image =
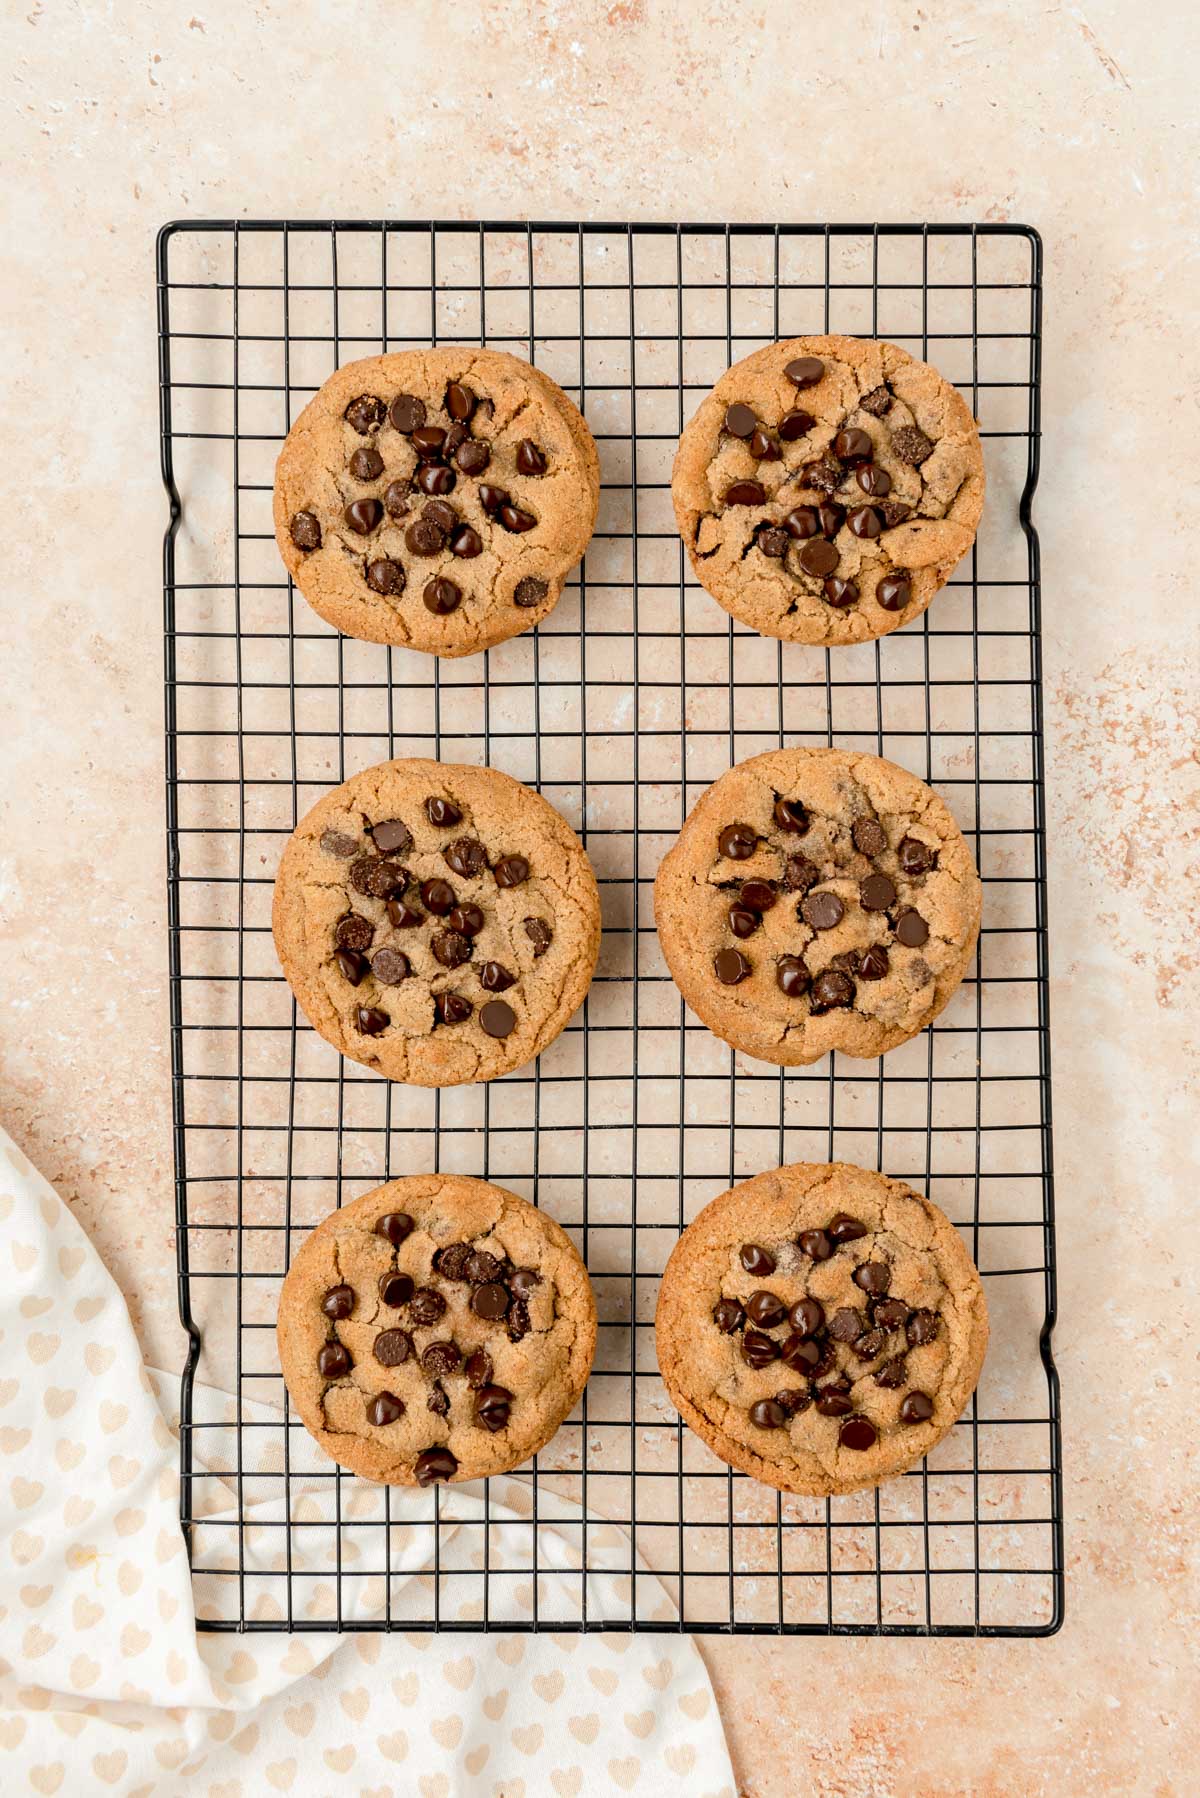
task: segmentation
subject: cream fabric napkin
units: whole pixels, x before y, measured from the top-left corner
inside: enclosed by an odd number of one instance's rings
[[[0,1130],[0,1790],[124,1795],[135,1798],[258,1798],[258,1794],[361,1794],[363,1798],[560,1798],[625,1792],[663,1798],[733,1798],[734,1779],[709,1680],[690,1638],[665,1635],[198,1634],[178,1508],[177,1439],[168,1421],[176,1377],[145,1371],[122,1296],[66,1205]],[[391,1493],[392,1617],[402,1619],[428,1590],[429,1494]],[[328,1613],[333,1590],[324,1574],[337,1550],[327,1483],[303,1492],[305,1564],[292,1588],[308,1594],[296,1620]],[[602,1566],[608,1529],[615,1571],[629,1550],[610,1525],[589,1526],[589,1611],[627,1602]],[[577,1593],[582,1578],[573,1527],[539,1522],[538,1565]],[[231,1400],[203,1390],[196,1403],[219,1427],[202,1435],[210,1466],[229,1466]],[[343,1618],[380,1614],[384,1581],[351,1572],[342,1582]],[[478,1498],[456,1487],[440,1494],[443,1515],[474,1541],[486,1527]],[[494,1483],[490,1518],[528,1516],[528,1491],[519,1480]],[[247,1569],[272,1566],[280,1532],[248,1532]],[[281,1499],[265,1496],[253,1514],[265,1524],[282,1519]],[[202,1531],[205,1556],[222,1554],[220,1524]],[[382,1496],[362,1488],[360,1523]],[[491,1549],[491,1566],[503,1567],[503,1542]],[[674,1616],[664,1591],[655,1615]],[[531,1602],[516,1580],[514,1604]]]

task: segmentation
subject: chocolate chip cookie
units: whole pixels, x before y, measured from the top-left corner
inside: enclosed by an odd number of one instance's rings
[[[677,523],[699,581],[727,611],[762,634],[821,646],[863,641],[889,633],[922,613],[974,541],[984,500],[984,469],[978,429],[963,398],[935,369],[887,343],[826,335],[785,340],[756,352],[727,370],[682,433],[672,483]]]
[[[969,848],[942,799],[920,780],[884,758],[836,749],[794,747],[761,754],[735,766],[700,797],[660,868],[655,885],[655,915],[662,949],[673,978],[687,1002],[709,1029],[736,1049],[780,1065],[812,1063],[833,1049],[861,1058],[875,1057],[914,1036],[942,1010],[963,977],[978,938],[982,889]]]
[[[662,1376],[680,1414],[722,1460],[783,1491],[820,1496],[849,1492],[901,1473],[930,1452],[960,1416],[977,1383],[988,1341],[987,1309],[979,1276],[956,1230],[938,1207],[896,1180],[846,1164],[794,1164],[755,1177],[714,1199],[682,1234],[665,1269],[656,1313],[656,1346]]]
[[[534,626],[552,611],[595,526],[600,469],[592,436],[576,407],[549,377],[506,352],[458,347],[406,351],[346,364],[327,381],[293,424],[277,463],[274,502],[276,540],[291,576],[315,611],[348,635],[456,657],[478,651]]]
[[[600,938],[599,892],[586,854],[571,828],[543,798],[500,771],[412,758],[364,769],[320,800],[299,824],[284,851],[275,887],[273,923],[277,953],[300,1006],[315,1029],[344,1054],[395,1080],[436,1087],[492,1079],[530,1061],[559,1034],[584,999],[595,966]]]
[[[596,1343],[596,1310],[586,1270],[568,1235],[551,1218],[509,1191],[480,1179],[430,1174],[391,1180],[326,1218],[297,1252],[282,1287],[277,1332],[281,1367],[293,1403],[307,1429],[335,1461],[370,1480],[411,1486],[473,1479],[510,1470],[543,1448],[575,1404],[587,1380]]]

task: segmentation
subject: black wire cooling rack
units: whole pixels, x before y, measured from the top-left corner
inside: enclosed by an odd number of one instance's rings
[[[1040,240],[1020,225],[666,225],[244,220],[177,222],[161,231],[157,256],[163,476],[172,507],[164,551],[169,929],[180,1311],[191,1341],[181,1394],[182,1505],[201,1628],[624,1629],[985,1636],[1050,1634],[1063,1616],[1059,1392],[1049,1344],[1055,1309],[1037,536],[1030,521],[1039,447]],[[752,1172],[797,1159],[845,1159],[907,1179],[949,1211],[983,1271],[994,1333],[975,1404],[925,1465],[876,1491],[826,1502],[783,1496],[723,1467],[678,1421],[657,1378],[652,1323],[659,1274],[680,1230],[713,1195]],[[340,1058],[300,1018],[273,956],[269,924],[273,874],[288,832],[321,792],[363,765],[411,753],[493,764],[538,787],[582,833],[601,881],[605,935],[599,972],[583,1011],[535,1065],[489,1086],[432,1091],[395,1086]],[[874,1064],[843,1059],[785,1072],[732,1053],[686,1013],[659,954],[649,901],[656,867],[700,790],[738,759],[793,741],[860,747],[896,759],[942,791],[974,847],[986,890],[978,962],[933,1028]],[[391,1175],[432,1168],[496,1178],[553,1212],[584,1250],[602,1317],[597,1363],[582,1404],[503,1504],[490,1492],[456,1522],[447,1489],[398,1496],[333,1469],[288,1413],[272,1335],[279,1283],[299,1240],[330,1209]],[[274,458],[295,414],[339,362],[393,348],[459,341],[509,348],[553,374],[585,411],[600,448],[604,487],[597,531],[571,587],[544,626],[479,656],[451,662],[338,637],[284,578],[270,526]],[[989,494],[978,545],[922,619],[877,643],[826,651],[760,638],[727,618],[692,580],[669,508],[669,469],[680,428],[728,363],[775,337],[831,331],[890,338],[935,363],[968,396],[985,438]]]

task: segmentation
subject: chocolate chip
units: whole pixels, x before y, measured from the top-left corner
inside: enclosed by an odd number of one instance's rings
[[[837,1245],[860,1239],[867,1234],[867,1227],[858,1219],[844,1212],[838,1212],[827,1226],[827,1233]]]
[[[788,857],[785,863],[783,881],[786,890],[806,892],[820,877],[818,868],[803,854],[795,854]]]
[[[455,1372],[461,1363],[462,1356],[457,1344],[450,1340],[433,1342],[427,1346],[421,1356],[421,1365],[427,1373],[436,1376],[443,1376]]]
[[[747,1315],[754,1324],[765,1330],[771,1330],[779,1326],[784,1320],[787,1314],[785,1305],[775,1294],[764,1288],[752,1294],[746,1303],[745,1308]]]
[[[515,1343],[523,1339],[531,1327],[528,1306],[525,1300],[515,1296],[505,1324],[510,1341]]]
[[[853,1409],[853,1402],[848,1392],[839,1386],[831,1386],[822,1390],[816,1398],[815,1407],[819,1414],[831,1418],[846,1417]]]
[[[426,608],[435,615],[448,615],[457,609],[462,600],[462,590],[456,583],[444,577],[432,577],[423,588],[423,601]]]
[[[433,1269],[444,1277],[453,1281],[465,1281],[468,1277],[466,1269],[472,1254],[471,1244],[459,1241],[446,1245],[435,1252],[432,1259]]]
[[[750,407],[737,401],[727,409],[724,420],[724,429],[733,436],[743,439],[750,437],[758,422],[756,415]]]
[[[382,595],[393,595],[403,591],[406,584],[406,576],[401,564],[389,558],[380,558],[368,564],[366,571],[366,582],[372,590]]]
[[[737,985],[751,973],[751,963],[737,949],[727,948],[718,952],[714,959],[713,966],[717,980],[722,984],[729,986]]]
[[[451,535],[449,547],[454,555],[463,559],[471,559],[478,556],[482,551],[483,545],[482,538],[470,525],[463,525]]]
[[[882,383],[862,396],[859,403],[862,409],[876,417],[882,416],[891,406],[893,399],[890,389]]]
[[[750,1421],[757,1427],[763,1429],[774,1429],[782,1427],[786,1421],[786,1414],[782,1406],[774,1399],[762,1399],[751,1405],[749,1412]]]
[[[826,888],[809,893],[800,903],[800,912],[805,921],[816,931],[823,931],[835,928],[845,915],[845,908],[839,896]]]
[[[783,521],[784,528],[792,538],[801,541],[817,536],[820,528],[817,509],[807,506],[801,506],[792,510]]]
[[[833,1252],[833,1247],[826,1232],[820,1229],[802,1231],[796,1240],[802,1253],[815,1261],[822,1262],[830,1258]]]
[[[877,820],[869,817],[859,817],[853,822],[851,834],[855,848],[861,853],[869,857],[876,857],[886,849],[887,843],[885,832]]]
[[[900,914],[895,925],[895,933],[899,942],[906,947],[915,948],[922,946],[929,938],[929,929],[926,921],[916,910],[908,909]]]
[[[414,479],[419,490],[428,495],[442,496],[454,490],[457,478],[453,470],[441,464],[422,463],[416,471]]]
[[[866,1361],[874,1360],[882,1353],[886,1343],[886,1335],[882,1330],[876,1329],[865,1332],[852,1345],[853,1352],[857,1358]]]
[[[824,1325],[824,1313],[819,1301],[806,1296],[794,1303],[788,1314],[792,1327],[803,1337],[811,1337]]]
[[[838,970],[828,969],[816,977],[813,983],[811,1009],[816,1016],[832,1009],[848,1007],[853,1001],[855,988],[850,977]]]
[[[461,383],[451,382],[446,389],[444,402],[446,411],[453,420],[463,422],[469,420],[476,407],[476,396]]]
[[[721,855],[737,860],[747,859],[753,854],[757,844],[757,836],[752,826],[743,822],[735,822],[726,826],[718,835],[718,848]]]
[[[495,516],[503,505],[511,505],[511,496],[504,490],[490,483],[480,483],[478,490],[479,501],[485,512],[490,516]]]
[[[321,1304],[321,1310],[329,1318],[335,1321],[343,1320],[351,1315],[355,1302],[355,1293],[353,1288],[347,1284],[342,1283],[329,1288],[324,1294]]]
[[[546,471],[547,464],[545,455],[537,444],[532,439],[524,439],[518,445],[516,455],[516,466],[519,473],[529,476],[542,476]]]
[[[730,484],[725,490],[722,503],[727,506],[757,506],[765,503],[766,492],[761,483],[753,480],[742,480]]]
[[[788,1417],[797,1415],[804,1411],[811,1402],[811,1395],[807,1387],[782,1389],[775,1394],[775,1401]]]
[[[389,1308],[398,1308],[408,1302],[414,1292],[414,1281],[407,1273],[393,1272],[381,1276],[378,1289],[381,1302]]]
[[[479,1389],[476,1400],[475,1411],[477,1421],[492,1433],[508,1425],[513,1394],[504,1387],[489,1383]]]
[[[771,909],[777,902],[777,895],[773,887],[762,881],[748,881],[742,885],[740,896],[742,904],[761,915]]]
[[[886,528],[891,528],[905,521],[913,513],[913,506],[895,499],[889,498],[881,501],[879,508]]]
[[[395,1366],[404,1363],[409,1357],[413,1349],[412,1338],[406,1330],[396,1328],[383,1331],[376,1337],[373,1347],[374,1358],[381,1364],[387,1366]]]
[[[876,587],[875,596],[878,604],[885,610],[894,611],[902,610],[910,602],[912,595],[911,582],[907,575],[892,575],[881,580]]]
[[[900,1421],[906,1426],[913,1426],[927,1421],[933,1416],[934,1408],[933,1400],[925,1392],[914,1390],[908,1393],[901,1404],[899,1414]]]
[[[386,947],[376,952],[371,963],[372,972],[381,983],[391,986],[399,985],[412,971],[408,958],[402,952]]]
[[[517,977],[497,961],[487,961],[478,966],[477,972],[480,982],[486,991],[499,992],[507,990],[515,983]]]
[[[423,459],[435,460],[440,457],[445,443],[446,433],[441,427],[425,425],[416,429],[411,433],[412,441]]]
[[[530,608],[540,604],[549,591],[548,582],[537,577],[526,576],[518,583],[514,593],[514,604],[521,608]]]
[[[932,452],[934,445],[925,433],[915,426],[903,426],[892,432],[891,441],[893,451],[902,460],[911,466],[920,466]]]
[[[444,498],[431,498],[421,506],[421,517],[431,521],[444,533],[450,533],[458,524],[458,515],[454,507]]]
[[[872,945],[860,957],[857,973],[860,979],[868,981],[882,979],[888,974],[890,965],[887,949],[881,945]]]
[[[356,479],[364,482],[376,479],[382,473],[384,465],[383,459],[376,448],[364,448],[357,449],[350,458],[349,469],[352,476]]]
[[[845,609],[857,603],[859,596],[859,588],[854,581],[831,576],[824,581],[822,591],[826,602],[838,609]]]
[[[778,427],[780,438],[788,442],[795,441],[808,433],[813,427],[815,419],[803,409],[795,408],[783,416]]]
[[[903,1301],[893,1298],[884,1298],[872,1301],[871,1311],[873,1322],[879,1327],[889,1331],[904,1326],[908,1316],[908,1307]]]
[[[396,519],[406,516],[409,510],[409,499],[410,489],[407,481],[398,479],[391,482],[385,490],[383,497],[384,508],[389,516]]]
[[[446,1416],[449,1412],[450,1406],[449,1397],[444,1387],[440,1382],[435,1380],[427,1397],[427,1410],[438,1416]]]
[[[469,837],[461,837],[447,846],[443,853],[444,859],[452,871],[464,878],[478,877],[487,867],[487,854],[481,842]]]
[[[435,996],[435,1012],[438,1022],[445,1024],[455,1024],[464,1021],[472,1014],[473,1006],[469,1000],[457,994],[443,992]]]
[[[437,916],[446,916],[456,905],[456,895],[452,886],[443,879],[433,878],[422,883],[420,891],[422,901],[430,912]]]
[[[447,1307],[445,1297],[433,1287],[421,1287],[416,1290],[409,1304],[409,1314],[414,1323],[421,1326],[426,1326],[438,1321],[445,1312]]]
[[[814,1373],[822,1360],[822,1352],[820,1345],[809,1336],[797,1331],[785,1338],[781,1351],[781,1358],[785,1365],[799,1372]]]
[[[864,1313],[852,1308],[842,1307],[835,1312],[829,1324],[829,1334],[834,1340],[846,1343],[853,1343],[862,1335],[865,1325]]]
[[[388,415],[393,428],[402,434],[409,435],[424,423],[426,416],[425,404],[417,397],[411,394],[402,393],[393,398]]]
[[[480,1012],[480,1023],[485,1032],[495,1038],[502,1039],[507,1037],[516,1026],[516,1015],[504,1001],[492,1000],[483,1006]]]
[[[450,969],[458,968],[471,958],[471,942],[455,931],[448,929],[436,933],[431,940],[432,953],[441,966]]]
[[[476,1249],[469,1253],[465,1266],[465,1275],[471,1281],[477,1284],[497,1281],[503,1276],[505,1263],[489,1251]]]
[[[716,1305],[713,1312],[713,1320],[719,1330],[726,1334],[731,1334],[741,1328],[745,1320],[745,1315],[742,1305],[732,1298],[723,1298]]]
[[[488,1320],[497,1320],[504,1317],[509,1307],[510,1295],[506,1287],[498,1282],[492,1281],[477,1286],[471,1295],[470,1308],[476,1315]]]
[[[862,1291],[875,1296],[886,1294],[890,1286],[891,1270],[887,1263],[881,1262],[864,1262],[857,1267],[852,1276],[853,1281]]]
[[[454,456],[455,464],[461,472],[470,476],[478,476],[486,469],[490,461],[490,450],[488,445],[475,439],[469,439],[457,447]]]
[[[888,876],[876,872],[863,880],[860,886],[860,903],[865,911],[885,911],[894,903],[897,896],[895,885]]]
[[[386,909],[389,921],[396,928],[411,928],[425,923],[424,914],[418,912],[399,899],[389,898],[386,903]]]
[[[841,1426],[839,1432],[839,1445],[850,1450],[864,1452],[874,1446],[878,1438],[878,1430],[867,1418],[860,1416],[851,1416]]]
[[[905,1327],[906,1340],[911,1347],[923,1346],[933,1341],[938,1336],[939,1321],[936,1313],[926,1308],[917,1308],[910,1314]]]
[[[798,997],[803,995],[810,987],[810,977],[807,967],[801,958],[789,955],[779,958],[776,969],[776,985],[787,997]]]
[[[741,1341],[741,1352],[743,1359],[752,1367],[761,1369],[780,1357],[780,1346],[769,1336],[757,1330],[748,1328],[744,1331]]]
[[[826,450],[817,458],[803,465],[800,471],[800,479],[802,484],[826,496],[831,495],[838,487],[843,477],[842,465]]]
[[[472,937],[476,935],[483,929],[485,921],[484,913],[478,906],[468,903],[456,906],[448,915],[447,920],[448,928],[463,936]]]
[[[415,1226],[412,1216],[403,1212],[391,1212],[380,1215],[374,1226],[374,1232],[389,1241],[394,1247],[398,1247],[411,1233]]]
[[[352,1357],[344,1345],[337,1341],[329,1341],[322,1346],[317,1357],[317,1367],[321,1375],[330,1379],[339,1378],[349,1372],[353,1365]]]
[[[372,827],[372,837],[376,847],[382,854],[389,855],[398,851],[403,853],[412,846],[411,832],[400,819],[390,819],[375,823]]]
[[[527,511],[514,505],[501,505],[498,515],[501,526],[511,533],[521,534],[531,530],[537,523],[536,517]]]
[[[789,540],[787,532],[781,528],[770,526],[761,526],[756,534],[756,543],[762,553],[772,559],[782,559],[786,552]]]
[[[754,1243],[744,1243],[740,1249],[740,1259],[743,1269],[752,1275],[765,1276],[774,1272],[776,1267],[776,1259],[765,1247]]]
[[[402,1400],[387,1391],[377,1394],[368,1401],[365,1409],[368,1423],[376,1427],[384,1427],[404,1416],[406,1408]]]
[[[464,1366],[464,1373],[470,1388],[478,1389],[492,1381],[494,1371],[491,1357],[483,1349],[477,1349],[467,1359]]]
[[[374,928],[370,921],[356,913],[350,913],[340,919],[335,927],[335,941],[339,946],[357,951],[367,949],[373,938]]]
[[[883,498],[891,491],[892,483],[890,475],[884,469],[873,463],[869,463],[857,468],[855,475],[856,482],[862,491],[870,497]],[[867,533],[873,535],[877,533]]]
[[[893,1357],[882,1363],[873,1376],[876,1384],[885,1389],[896,1389],[904,1385],[907,1376],[905,1356],[901,1355]]]
[[[358,986],[368,970],[369,965],[365,957],[356,951],[338,947],[334,953],[334,959],[343,977],[353,986]]]
[[[864,506],[852,510],[847,514],[846,523],[853,534],[861,539],[875,539],[880,535],[882,528],[882,519],[876,510],[868,506]]]
[[[906,835],[901,841],[897,850],[899,865],[904,873],[913,876],[926,873],[934,867],[936,860],[936,853],[930,847],[920,840]]]
[[[536,960],[545,954],[553,939],[552,929],[544,920],[534,917],[527,917],[522,921],[527,936],[533,944],[533,953]]]
[[[758,426],[751,435],[748,445],[750,454],[757,460],[779,460],[780,450],[763,427]]]
[[[292,541],[296,547],[307,552],[321,547],[322,537],[320,524],[317,518],[312,512],[301,510],[294,514],[290,522],[289,531]]]
[[[405,533],[405,545],[415,555],[426,557],[437,554],[443,549],[445,542],[445,533],[430,517],[422,516],[411,523]]]
[[[425,1450],[418,1456],[414,1466],[414,1474],[420,1487],[427,1487],[436,1482],[449,1482],[457,1471],[458,1463],[456,1457],[448,1448],[437,1446]]]
[[[325,831],[320,840],[320,846],[323,851],[340,859],[346,859],[355,854],[359,846],[358,839],[332,828]]]
[[[536,1287],[542,1283],[542,1277],[536,1269],[526,1267],[515,1269],[508,1279],[508,1284],[512,1292],[521,1297],[527,1297]]]
[[[828,539],[835,537],[845,518],[845,509],[836,503],[826,501],[817,507],[817,517],[821,532]]]
[[[758,914],[740,905],[732,905],[729,912],[729,926],[734,936],[743,940],[753,934],[759,927],[761,920]]]
[[[835,546],[823,538],[814,538],[805,544],[798,554],[799,565],[803,571],[814,577],[828,576],[838,564],[839,554]]]
[[[386,417],[384,402],[376,396],[368,395],[360,395],[351,401],[345,411],[344,416],[347,422],[361,435],[367,435],[369,431],[380,426]]]
[[[510,889],[521,884],[529,877],[530,865],[526,858],[518,854],[502,857],[496,864],[493,871],[497,886],[506,889]]]
[[[810,356],[804,356],[792,360],[785,367],[784,372],[797,388],[805,388],[816,384],[824,375],[824,364],[820,359]]]
[[[390,1016],[378,1008],[358,1007],[355,1016],[357,1027],[362,1034],[369,1036],[380,1035],[391,1023]]]
[[[833,453],[840,461],[851,464],[870,460],[875,452],[872,440],[867,432],[861,428],[851,427],[838,432],[832,443]]]
[[[347,505],[344,510],[344,517],[347,527],[360,535],[367,535],[376,528],[383,516],[382,504],[376,498],[360,498]]]

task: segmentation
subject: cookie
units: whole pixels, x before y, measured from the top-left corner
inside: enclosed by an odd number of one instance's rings
[[[764,635],[818,645],[860,642],[887,634],[922,613],[974,541],[984,499],[984,469],[979,432],[963,397],[934,369],[893,344],[838,336],[794,338],[757,351],[726,371],[682,433],[671,483],[677,522],[696,575],[707,591],[732,615]]]
[[[596,1309],[586,1269],[568,1236],[554,1220],[511,1192],[488,1182],[461,1176],[429,1174],[391,1180],[324,1219],[299,1250],[282,1285],[277,1333],[282,1372],[293,1404],[307,1429],[337,1463],[372,1480],[408,1486],[474,1479],[511,1470],[542,1449],[574,1406],[587,1380],[596,1344]]]
[[[414,759],[392,761],[362,771],[322,798],[299,824],[284,850],[274,892],[273,925],[277,954],[303,1012],[317,1031],[346,1055],[395,1080],[429,1087],[490,1080],[531,1060],[559,1034],[584,999],[595,966],[600,938],[599,894],[587,855],[565,820],[539,795],[500,771]]]
[[[956,1230],[939,1208],[898,1181],[847,1164],[801,1164],[761,1174],[714,1199],[682,1234],[663,1275],[656,1315],[656,1348],[662,1377],[680,1414],[723,1461],[782,1491],[819,1496],[850,1492],[899,1474],[927,1455],[959,1418],[978,1381],[988,1339],[987,1309],[979,1276]]]
[[[549,377],[508,353],[470,347],[410,350],[347,364],[330,377],[293,424],[278,459],[274,495],[275,537],[289,573],[314,610],[345,634],[453,657],[474,653],[532,627],[552,612],[594,529],[599,495],[599,466],[592,435],[576,407]]]
[[[943,801],[919,779],[883,758],[837,749],[795,747],[765,753],[734,766],[700,797],[661,866],[655,884],[655,914],[661,945],[672,976],[691,1009],[720,1039],[749,1054],[783,1066],[811,1063],[834,1049],[855,1057],[874,1057],[913,1037],[941,1011],[964,975],[978,937],[982,888],[967,844]]]

